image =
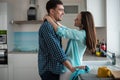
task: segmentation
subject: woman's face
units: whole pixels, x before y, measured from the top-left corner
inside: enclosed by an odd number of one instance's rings
[[[79,27],[81,26],[81,14],[78,14],[75,20],[73,21],[75,21],[74,26]]]

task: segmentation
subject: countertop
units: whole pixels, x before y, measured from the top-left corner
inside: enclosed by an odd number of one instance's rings
[[[85,54],[83,57],[83,61],[104,61],[109,59],[106,57],[98,57],[94,55],[89,54]],[[11,54],[33,54],[37,55],[39,53],[37,52],[21,52],[15,51],[12,51],[8,52],[8,55]],[[120,67],[120,57],[117,57],[116,60],[117,65],[119,65]]]
[[[11,51],[7,53],[10,54],[38,54],[38,52],[23,52],[15,51]]]

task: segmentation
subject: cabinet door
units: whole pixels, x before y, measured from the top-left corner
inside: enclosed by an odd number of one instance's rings
[[[7,30],[7,3],[0,3],[0,30]]]
[[[106,25],[106,0],[91,0],[93,1],[90,0],[85,1],[88,3],[86,3],[87,5],[87,11],[90,11],[93,15],[96,28],[97,27],[105,27]]]
[[[36,71],[37,67],[21,67],[17,68],[14,68],[14,80],[41,80],[39,74],[38,76],[38,72],[37,69]]]
[[[1,67],[1,64],[0,66],[0,80],[8,80],[8,68]]]
[[[41,80],[38,72],[37,57],[37,53],[32,53],[34,54],[30,53],[32,54],[26,53],[21,54],[23,53],[20,54],[16,53],[12,54],[9,54],[9,59],[8,57],[9,61],[9,73],[12,73],[10,74],[9,75],[9,80]]]

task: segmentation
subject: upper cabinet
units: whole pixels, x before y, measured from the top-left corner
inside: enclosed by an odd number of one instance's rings
[[[12,20],[12,16],[11,12],[12,12],[8,3],[4,2],[0,2],[0,29],[3,30],[9,30],[7,29],[11,26],[10,21]]]
[[[7,4],[6,3],[2,3],[1,1],[0,6],[0,30],[7,30]]]
[[[90,11],[93,15],[96,28],[97,27],[105,27],[106,25],[106,0],[91,0],[93,1],[89,0],[86,0],[86,5],[87,11]]]

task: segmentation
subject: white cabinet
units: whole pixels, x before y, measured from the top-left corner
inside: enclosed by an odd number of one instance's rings
[[[0,65],[0,80],[8,80],[8,66],[6,65]]]
[[[106,25],[106,0],[86,0],[87,10],[88,11],[90,11],[93,15],[96,28],[97,27],[105,27]]]
[[[16,53],[12,54],[10,54],[8,55],[9,65],[9,80],[41,80],[39,76],[38,70],[37,59],[37,53],[30,53],[32,54],[26,53],[21,54],[23,53],[19,54],[19,53],[14,54]]]
[[[7,3],[5,3],[1,2],[0,5],[0,30],[7,30]]]

